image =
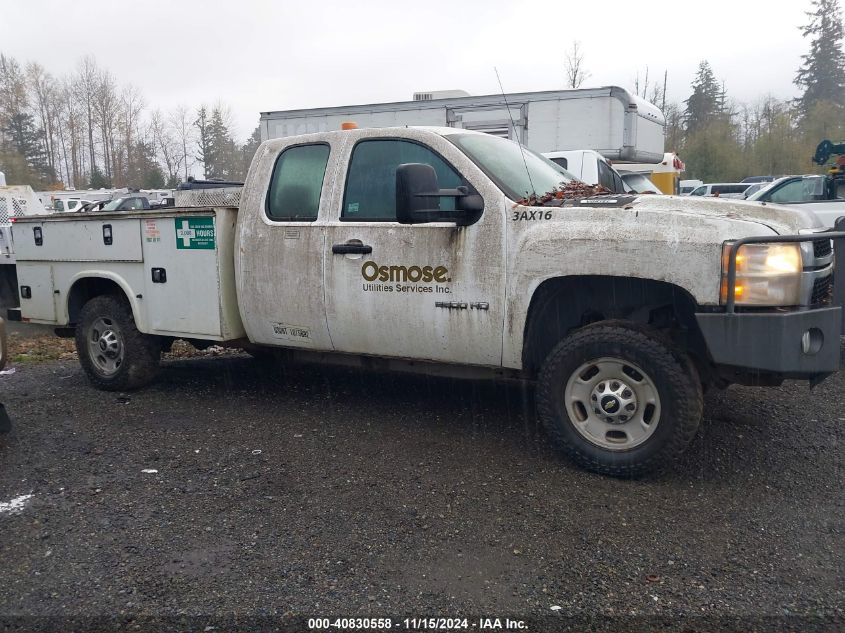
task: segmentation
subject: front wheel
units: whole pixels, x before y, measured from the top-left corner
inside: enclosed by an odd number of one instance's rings
[[[635,477],[664,468],[681,455],[698,430],[703,408],[703,396],[697,373],[689,359],[649,330],[622,323],[600,323],[580,329],[557,345],[547,357],[540,374],[537,393],[539,415],[552,440],[574,461],[587,469],[612,476]]]
[[[112,295],[103,295],[91,299],[83,306],[76,330],[75,341],[81,365],[94,385],[103,390],[118,391],[140,388],[154,380],[159,370],[161,342],[154,337],[140,333],[135,324],[131,309],[124,299]]]

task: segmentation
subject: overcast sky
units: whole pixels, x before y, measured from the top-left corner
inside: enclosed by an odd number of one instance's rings
[[[231,107],[241,140],[254,129],[261,111],[408,100],[414,91],[458,88],[477,95],[499,92],[494,67],[498,68],[506,92],[549,90],[565,88],[565,57],[574,39],[581,41],[586,69],[592,74],[584,86],[618,85],[631,89],[638,71],[660,81],[668,69],[668,99],[683,101],[700,60],[707,59],[733,99],[752,102],[768,93],[783,99],[797,95],[792,80],[808,45],[797,27],[805,22],[810,0],[731,0],[642,2],[607,0],[601,2],[554,0],[391,1],[179,0],[5,0],[0,3],[0,51],[21,61],[38,61],[56,76],[74,71],[83,56],[91,54],[121,82],[140,87],[148,106],[162,108],[222,101]]]

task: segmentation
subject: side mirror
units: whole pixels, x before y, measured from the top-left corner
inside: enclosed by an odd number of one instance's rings
[[[438,192],[439,188],[436,172],[433,167],[427,164],[410,163],[399,165],[396,171],[396,206],[398,223],[411,224],[426,220],[418,219],[421,211],[427,214],[439,213],[440,207]]]
[[[436,173],[433,167],[427,164],[410,163],[399,165],[396,171],[396,207],[398,223],[411,224],[444,221],[452,221],[461,226],[475,222],[483,210],[483,197],[464,186],[460,186],[455,189],[440,189]],[[445,211],[440,209],[440,201],[441,197],[455,197],[456,211]]]

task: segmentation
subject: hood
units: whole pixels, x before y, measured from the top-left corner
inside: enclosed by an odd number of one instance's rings
[[[800,209],[796,207],[734,199],[698,198],[687,196],[655,195],[640,195],[634,203],[635,207],[640,210],[651,210],[704,217],[718,217],[758,223],[767,227],[779,234],[796,234],[803,229],[825,227],[812,211]]]

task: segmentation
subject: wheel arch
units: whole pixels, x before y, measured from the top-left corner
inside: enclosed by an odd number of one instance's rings
[[[118,275],[103,271],[104,272],[80,272],[71,279],[66,304],[67,322],[71,325],[76,324],[82,307],[92,298],[103,295],[117,295],[125,298],[130,308],[137,327],[141,330],[143,326],[139,320],[139,312],[136,298],[126,281]]]
[[[555,277],[545,280],[534,291],[529,306],[523,334],[522,367],[531,375],[536,375],[544,359],[556,344],[575,329],[603,320],[622,320],[652,327],[668,334],[677,345],[689,353],[703,378],[710,366],[707,348],[695,318],[698,304],[690,292],[672,283],[651,279],[601,275]]]

